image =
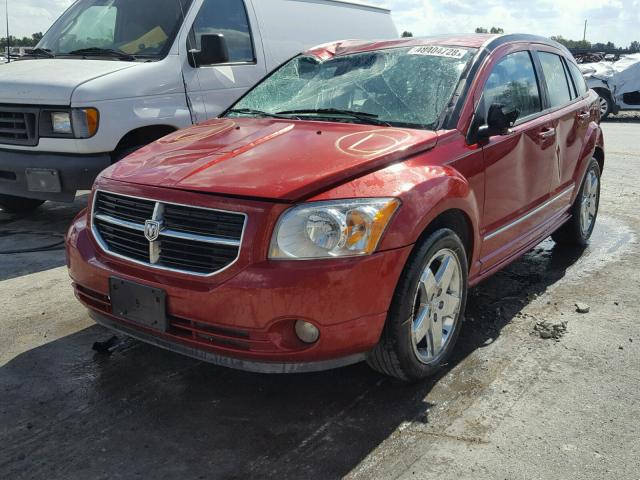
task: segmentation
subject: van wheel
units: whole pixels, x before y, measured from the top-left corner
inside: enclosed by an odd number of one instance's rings
[[[453,351],[460,330],[466,304],[468,264],[464,245],[454,231],[445,228],[437,230],[419,244],[406,265],[395,292],[380,343],[368,355],[367,361],[372,368],[384,374],[411,382],[419,381],[432,375],[442,368]]]
[[[558,244],[579,246],[583,247],[587,245],[594,229],[599,208],[600,192],[600,180],[601,174],[598,162],[592,158],[579,192],[570,210],[571,215],[571,219],[556,231],[552,235],[552,239]]]
[[[28,213],[36,209],[45,202],[42,200],[31,199],[0,194],[0,211],[7,213]]]

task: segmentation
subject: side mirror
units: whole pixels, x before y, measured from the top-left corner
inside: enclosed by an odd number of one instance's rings
[[[229,55],[226,40],[223,34],[208,34],[201,36],[201,46],[200,50],[192,50],[190,51],[196,67],[203,65],[212,65],[225,63],[229,62]]]
[[[478,137],[485,139],[495,135],[507,135],[517,119],[520,113],[518,109],[512,111],[507,113],[504,112],[504,105],[496,103],[491,105],[488,112],[486,125],[479,127],[478,132]]]

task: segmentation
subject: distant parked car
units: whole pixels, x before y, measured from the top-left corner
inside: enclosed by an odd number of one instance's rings
[[[220,365],[262,372],[301,372],[337,367],[366,359],[375,370],[409,381],[422,379],[446,365],[462,327],[468,288],[509,264],[551,234],[557,242],[586,245],[596,223],[604,152],[597,95],[589,91],[570,53],[558,43],[530,35],[480,35],[370,42],[341,42],[312,49],[282,65],[216,120],[169,135],[129,156],[100,175],[91,195],[90,208],[75,219],[67,235],[68,261],[76,295],[99,324],[156,345]]]
[[[599,97],[601,118],[606,118],[611,114],[616,114],[620,111],[633,110],[640,110],[640,53],[625,56],[614,62],[605,61],[594,63],[584,63],[579,66],[585,77],[588,86],[598,93]]]
[[[216,117],[268,72],[297,53],[316,44],[343,38],[397,38],[397,32],[388,10],[349,0],[131,0],[77,0],[55,23],[31,53],[1,69],[0,78],[0,209],[11,212],[25,212],[36,208],[46,200],[73,201],[77,190],[89,189],[98,173],[134,150],[181,128]]]

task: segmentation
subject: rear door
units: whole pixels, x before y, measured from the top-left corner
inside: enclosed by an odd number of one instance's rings
[[[581,154],[585,146],[585,140],[591,117],[591,113],[586,98],[586,87],[579,90],[571,75],[566,59],[550,47],[539,46],[535,49],[541,72],[547,91],[547,110],[552,117],[552,124],[556,140],[556,150],[550,188],[553,196],[573,187],[573,177]],[[565,195],[559,200],[559,204],[568,206],[571,200],[571,195]]]
[[[535,231],[551,214],[551,205],[547,205],[555,159],[555,132],[552,117],[544,112],[544,91],[530,51],[525,46],[513,47],[496,60],[485,83],[479,107],[486,113],[492,103],[502,104],[505,111],[520,110],[520,116],[509,134],[491,137],[483,149],[485,168],[485,205],[482,225],[483,233],[482,259],[483,269],[488,269],[516,252],[530,240]]]
[[[250,0],[202,0],[187,37],[180,49],[186,53],[183,69],[186,91],[197,123],[217,116],[228,107],[266,74],[262,43]],[[224,34],[229,53],[229,63],[194,67],[193,61],[189,57],[189,50],[200,48],[200,40],[203,34]]]

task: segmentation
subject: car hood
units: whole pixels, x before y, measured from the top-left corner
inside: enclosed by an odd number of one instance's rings
[[[239,119],[218,119],[174,133],[136,152],[103,172],[103,176],[126,182],[228,195],[290,201],[302,199],[430,148],[436,144],[437,134],[431,131],[343,123],[270,119],[243,118]]]
[[[3,66],[0,70],[0,103],[9,103],[59,105],[70,105],[73,92],[78,86],[95,79],[122,70],[134,67],[139,64],[128,62],[97,60],[65,59],[35,59],[15,61]]]

